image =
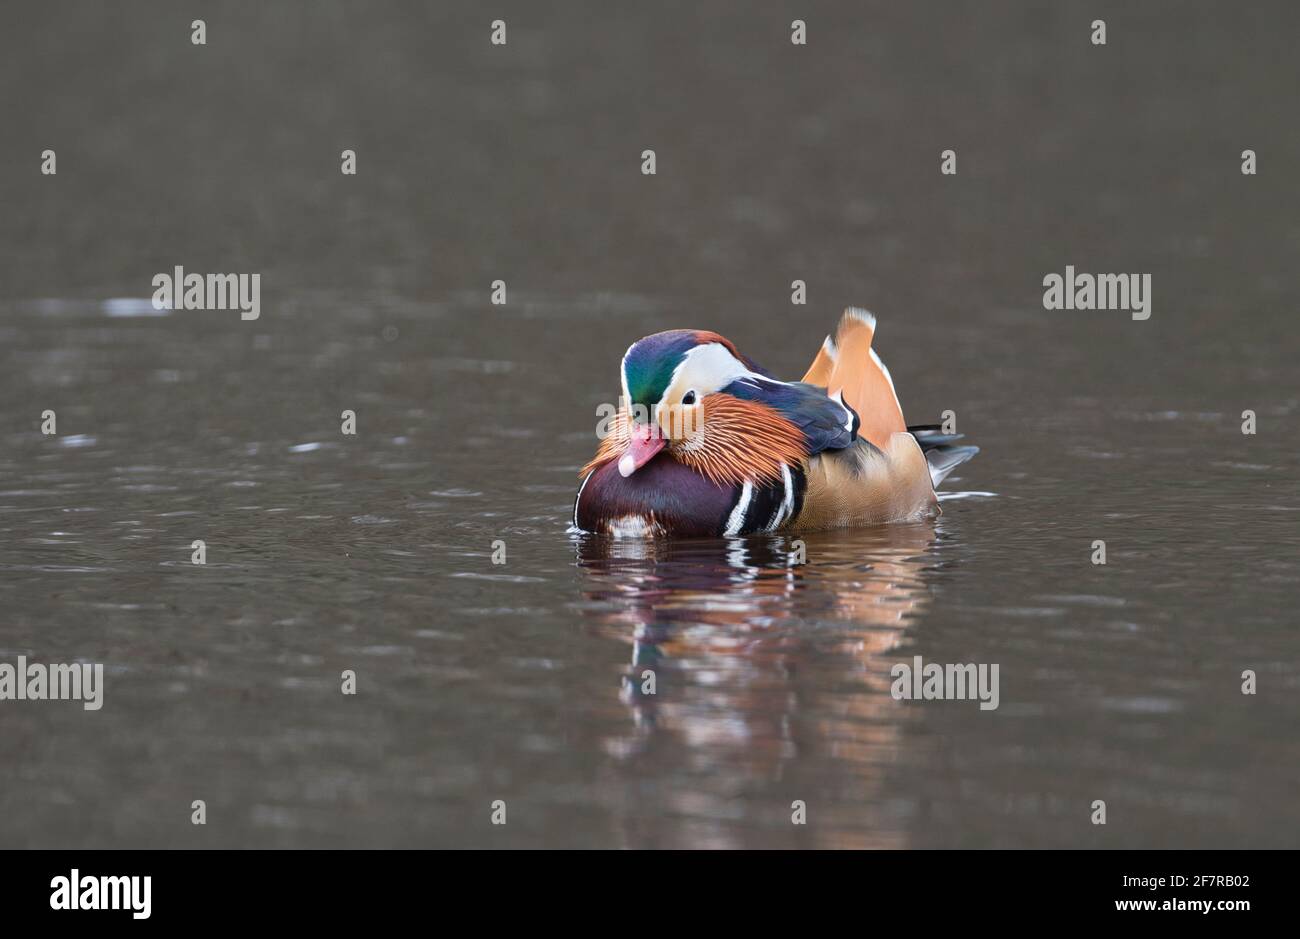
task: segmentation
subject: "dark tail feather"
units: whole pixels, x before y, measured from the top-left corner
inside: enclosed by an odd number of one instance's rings
[[[963,434],[944,434],[941,425],[933,424],[931,425],[913,425],[907,427],[907,431],[915,437],[925,452],[935,447],[951,444],[964,438]]]
[[[942,481],[959,465],[970,459],[979,452],[979,447],[970,445],[962,446],[953,446],[955,442],[964,438],[963,434],[944,434],[940,425],[916,425],[906,428],[918,442],[927,460],[933,485],[937,488]]]

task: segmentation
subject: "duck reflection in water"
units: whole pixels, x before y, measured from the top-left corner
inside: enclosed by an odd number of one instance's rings
[[[887,846],[899,840],[870,817],[869,805],[879,803],[882,766],[897,759],[904,705],[890,698],[890,667],[905,656],[893,651],[924,615],[929,602],[928,573],[937,566],[939,535],[933,522],[842,532],[713,540],[623,540],[583,535],[576,541],[578,567],[585,573],[583,614],[599,635],[632,645],[618,695],[632,717],[632,728],[602,741],[630,783],[641,760],[678,762],[685,785],[651,795],[664,802],[656,808],[640,790],[625,820],[634,830],[658,817],[652,842],[686,846],[744,846],[742,826],[729,835],[736,813],[761,812],[775,824],[790,827],[791,802],[834,785],[838,793],[822,805],[859,804],[853,818],[820,817],[803,830],[828,846]],[[665,817],[691,816],[690,834],[663,830]]]

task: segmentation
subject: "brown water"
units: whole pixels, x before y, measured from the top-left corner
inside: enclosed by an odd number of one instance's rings
[[[1296,25],[1288,6],[1183,4],[804,4],[809,45],[788,43],[790,13],[734,3],[539,9],[534,5],[204,5],[208,46],[189,44],[190,14],[171,5],[7,4],[0,16],[0,412],[0,661],[103,662],[103,710],[68,702],[0,701],[0,846],[1297,846],[1300,713],[1297,250]],[[950,480],[938,523],[807,537],[807,564],[792,565],[787,538],[613,545],[568,532],[577,469],[593,452],[597,406],[617,396],[617,361],[631,339],[665,327],[715,328],[780,376],[801,374],[842,305],[869,305],[909,420],[934,421],[947,408],[982,453]],[[1042,309],[1042,276],[1065,268],[1152,273],[1153,316]],[[150,309],[151,277],[174,267],[262,274],[262,314]],[[894,701],[889,668],[918,654],[929,663],[998,663],[1001,703]],[[1088,22],[1108,19],[1108,45],[1090,45]],[[508,20],[507,47],[487,42],[494,17]],[[358,175],[339,174],[341,149],[357,150]],[[792,279],[808,281],[808,306],[790,305]],[[57,150],[57,176],[39,175],[42,149]],[[958,175],[938,174],[945,148],[958,151]],[[642,149],[657,150],[657,176],[640,175]],[[1238,171],[1246,147],[1259,153],[1259,175]],[[340,434],[341,410],[356,410],[358,434]],[[39,433],[43,410],[57,411],[58,435]],[[359,694],[340,694],[342,670],[356,671]],[[206,800],[208,825],[189,823],[194,799]],[[207,542],[207,565],[190,564],[192,540]],[[506,306],[488,300],[495,279],[508,282]],[[1107,825],[1090,824],[1094,799],[1107,802]],[[1240,693],[1244,669],[1257,672],[1258,694]],[[1241,434],[1244,409],[1257,412],[1258,434]],[[1107,542],[1107,565],[1091,564],[1094,539]]]

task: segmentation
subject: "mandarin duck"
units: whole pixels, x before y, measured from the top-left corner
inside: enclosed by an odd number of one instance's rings
[[[578,530],[621,537],[690,536],[738,536],[769,532],[802,532],[918,520],[940,514],[935,487],[958,465],[978,453],[978,447],[953,445],[962,435],[942,433],[937,425],[907,427],[888,369],[872,346],[877,321],[871,313],[846,309],[833,336],[828,336],[801,382],[779,381],[716,332],[680,329],[657,333],[632,343],[621,361],[622,399],[594,458],[583,468],[572,521]]]

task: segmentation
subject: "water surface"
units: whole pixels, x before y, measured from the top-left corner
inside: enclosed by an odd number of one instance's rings
[[[213,3],[203,50],[170,6],[13,5],[2,15],[5,146],[0,168],[0,661],[103,662],[108,686],[98,713],[69,702],[0,702],[0,846],[1151,847],[1296,846],[1300,653],[1295,614],[1300,566],[1296,286],[1295,16],[1285,8],[1150,4],[1113,11],[1109,46],[1087,43],[1092,5],[808,5],[809,47],[790,47],[788,17],[732,3],[559,11],[504,3],[510,44],[492,49],[485,14],[471,5],[314,5],[309,12]],[[948,408],[982,453],[945,486],[944,515],[933,523],[807,536],[805,565],[783,535],[727,541],[611,542],[568,532],[578,470],[595,448],[596,407],[618,395],[618,357],[641,334],[682,325],[719,330],[778,375],[799,376],[844,304],[869,305],[909,421],[934,422]],[[1153,274],[1153,316],[1042,310],[1041,278],[1065,267]],[[179,263],[192,270],[261,272],[263,314],[152,310],[149,279]],[[889,668],[920,654],[926,662],[999,664],[1000,704],[894,701]],[[939,151],[958,150],[959,175],[939,176]],[[58,150],[58,176],[37,174],[43,148]],[[1260,153],[1260,175],[1239,174],[1243,147]],[[358,150],[358,176],[337,172],[342,148]],[[643,148],[657,149],[658,175],[639,174]],[[790,305],[794,278],[808,281],[808,305]],[[43,410],[57,412],[58,435],[39,433]],[[194,799],[206,800],[208,825],[189,823]],[[359,694],[340,694],[343,670],[356,671]],[[342,410],[356,411],[358,434],[340,433]],[[1258,695],[1240,693],[1244,669],[1257,672]],[[207,565],[190,563],[193,540],[207,542]],[[488,300],[495,279],[508,282],[506,305]],[[507,803],[507,825],[491,825],[492,801]],[[1090,824],[1094,800],[1107,802],[1107,825]],[[1258,434],[1241,434],[1244,409],[1257,413]]]

